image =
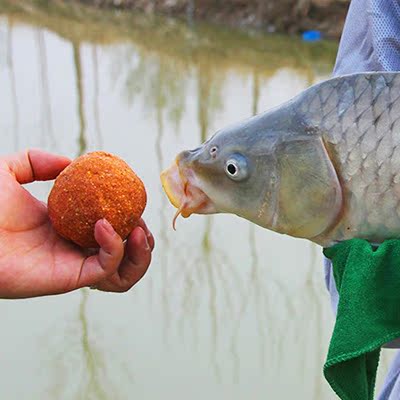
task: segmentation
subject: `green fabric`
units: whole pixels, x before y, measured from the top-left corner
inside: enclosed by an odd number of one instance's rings
[[[335,281],[340,296],[335,324],[324,369],[325,377],[333,389],[342,400],[368,400],[373,399],[376,376],[381,346],[400,336],[400,240],[390,240],[386,241],[378,247],[372,247],[367,241],[359,239],[352,239],[324,249],[325,256],[332,260]]]

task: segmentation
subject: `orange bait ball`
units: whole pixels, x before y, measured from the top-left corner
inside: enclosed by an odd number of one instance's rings
[[[99,247],[94,237],[94,229],[96,221],[105,218],[124,241],[129,234],[136,226],[146,206],[147,198],[144,184],[125,161],[109,153],[98,151],[83,155],[74,160],[56,179],[48,199],[48,213],[53,226],[58,234],[84,248],[95,248]]]

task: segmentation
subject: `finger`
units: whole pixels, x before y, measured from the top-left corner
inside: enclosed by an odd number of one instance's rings
[[[151,261],[151,248],[144,231],[141,227],[137,227],[131,234],[128,239],[126,246],[126,256],[119,270],[119,274],[122,281],[126,281],[132,285],[142,278],[145,273],[146,272]]]
[[[76,287],[95,286],[99,281],[103,280],[117,272],[124,255],[124,247],[122,239],[114,230],[110,223],[104,219],[97,221],[95,228],[95,238],[100,246],[100,249],[98,254],[87,258],[83,264],[81,270]]]
[[[29,183],[35,181],[41,181],[50,180],[56,178],[62,170],[70,164],[71,160],[65,157],[53,154],[37,149],[34,149],[8,156],[4,159],[8,169],[15,177],[18,182],[22,184]]]
[[[131,234],[128,239],[126,245],[125,257],[117,273],[106,280],[101,282],[97,285],[97,289],[105,291],[123,292],[128,290],[142,278],[146,272],[151,262],[151,249],[144,231],[141,227],[137,227]]]
[[[139,221],[138,226],[140,226],[144,231],[145,232],[148,243],[151,249],[152,250],[153,250],[155,245],[155,241],[154,237],[148,228],[144,220],[141,218]]]

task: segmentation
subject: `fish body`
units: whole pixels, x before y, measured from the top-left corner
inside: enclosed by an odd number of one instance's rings
[[[353,74],[330,79],[310,87],[291,100],[273,109],[221,130],[196,149],[180,153],[172,167],[162,173],[162,182],[169,198],[184,217],[194,213],[232,213],[277,232],[308,239],[325,247],[357,236],[378,244],[386,239],[400,237],[400,73],[379,73]]]

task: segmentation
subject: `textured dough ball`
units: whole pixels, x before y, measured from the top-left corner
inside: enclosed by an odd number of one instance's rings
[[[99,219],[106,218],[124,241],[137,224],[145,208],[147,199],[144,184],[128,165],[121,159],[109,153],[99,151],[86,154],[75,159],[56,179],[48,199],[48,210],[50,219],[55,230],[63,237],[74,242],[83,248],[94,248],[99,246],[94,237],[94,230],[95,224]]]

